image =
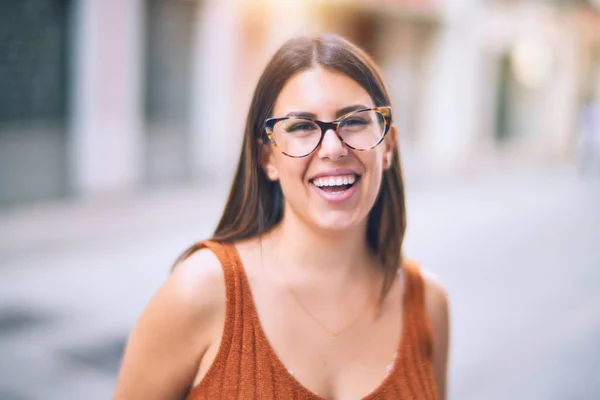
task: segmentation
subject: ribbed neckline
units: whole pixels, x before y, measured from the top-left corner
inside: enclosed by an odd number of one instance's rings
[[[270,343],[266,334],[263,329],[253,297],[251,287],[243,263],[235,245],[229,244],[232,252],[234,268],[238,269],[239,277],[240,275],[244,299],[244,309],[248,312],[254,326],[258,333],[257,337],[262,347],[266,350],[278,369],[280,374],[286,378],[290,384],[294,386],[305,395],[315,400],[327,400],[306,387],[293,376],[278,356]],[[391,369],[377,386],[366,395],[362,400],[370,400],[375,399],[391,384],[398,373],[406,353],[410,335],[409,322],[411,317],[409,304],[412,285],[408,284],[407,279],[408,278],[406,270],[401,269],[403,289],[402,304],[402,323],[401,332],[396,351],[396,356],[393,361]]]

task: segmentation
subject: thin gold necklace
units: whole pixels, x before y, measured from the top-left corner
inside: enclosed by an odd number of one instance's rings
[[[368,309],[371,301],[372,296],[368,296],[364,306],[361,310],[352,321],[340,330],[332,330],[316,318],[308,309],[303,303],[299,297],[296,293],[292,288],[286,275],[282,268],[282,272],[285,281],[286,287],[300,307],[320,328],[326,332],[328,336],[330,342],[335,342],[338,337],[345,332],[352,328]]]

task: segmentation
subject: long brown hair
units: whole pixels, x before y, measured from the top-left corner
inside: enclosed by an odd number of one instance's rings
[[[336,34],[325,34],[315,38],[303,37],[288,40],[273,56],[262,73],[254,92],[246,122],[241,154],[229,196],[220,220],[211,240],[222,242],[233,242],[263,234],[280,222],[283,215],[283,195],[279,183],[269,180],[260,165],[259,157],[264,133],[264,123],[271,113],[278,95],[289,78],[296,73],[318,66],[345,74],[358,83],[369,93],[376,106],[389,106],[391,102],[377,67],[371,58],[362,50]],[[368,218],[366,237],[369,247],[377,256],[384,269],[384,277],[380,300],[385,299],[402,260],[402,245],[406,227],[404,187],[399,154],[394,150],[391,168],[384,170],[380,191]],[[193,245],[179,257],[178,262],[197,250],[199,246]]]

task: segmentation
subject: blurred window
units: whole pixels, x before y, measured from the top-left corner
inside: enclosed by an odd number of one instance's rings
[[[0,0],[0,206],[32,200],[60,197],[67,193],[67,136],[66,121],[68,110],[69,75],[68,70],[70,51],[69,32],[71,0]]]
[[[32,120],[63,120],[66,114],[67,80],[67,14],[68,0],[19,0],[19,1],[0,1],[0,123],[8,123]]]

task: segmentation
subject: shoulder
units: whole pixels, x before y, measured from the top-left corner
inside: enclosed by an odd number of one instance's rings
[[[433,336],[434,343],[438,349],[442,348],[443,350],[447,349],[447,345],[449,332],[449,305],[448,295],[438,276],[432,272],[425,269],[421,269],[424,285],[424,297],[425,305]]]
[[[209,248],[202,248],[194,252],[174,267],[164,286],[172,301],[187,311],[189,316],[199,315],[208,316],[223,309],[225,304],[225,282],[223,268],[219,259]]]
[[[438,275],[426,269],[420,269],[423,277],[425,298],[427,309],[430,319],[437,320],[447,318],[448,310],[448,294]]]
[[[219,324],[224,315],[225,301],[225,290],[224,277],[220,261],[207,247],[194,252],[185,259],[175,266],[173,270],[164,283],[151,300],[138,322],[165,326],[166,341],[176,337],[178,341],[173,343],[175,345],[189,341],[194,343],[201,353],[209,345],[214,332],[220,328]],[[155,327],[156,331],[160,332],[159,327]]]
[[[220,261],[210,249],[203,248],[195,251],[177,264],[159,289],[152,298],[142,316],[155,315],[165,321],[178,322],[181,327],[193,327],[201,324],[204,328],[218,312],[224,308],[225,300],[225,290],[224,277]]]
[[[423,295],[429,318],[438,319],[448,312],[448,295],[438,275],[431,271],[421,267],[418,263],[409,259],[404,261],[403,267],[419,282],[422,281]]]
[[[448,301],[448,295],[438,276],[428,270],[422,269],[424,285],[424,295],[426,306],[427,314],[430,324],[433,343],[434,367],[435,377],[441,399],[446,398],[446,384],[449,344],[449,329],[450,321]]]
[[[208,248],[203,248],[194,252],[176,265],[162,288],[169,294],[172,301],[182,303],[179,305],[187,305],[186,309],[193,313],[203,313],[211,310],[224,304],[224,299],[225,287],[223,269],[221,263],[215,254]]]
[[[204,248],[195,251],[175,266],[169,276],[150,301],[141,318],[154,320],[153,316],[158,317],[156,321],[177,322],[179,327],[192,327],[201,324],[205,327],[214,315],[224,307],[225,295],[224,278],[220,261],[209,248]]]
[[[154,314],[168,326],[178,326],[179,341],[184,343],[187,336],[194,341],[200,353],[204,352],[216,335],[220,335],[225,313],[226,293],[224,275],[221,263],[215,254],[208,248],[203,248],[193,252],[174,267],[170,275],[151,301],[144,313]]]
[[[133,327],[125,349],[117,386],[117,398],[144,397],[145,393],[163,393],[165,397],[180,395],[193,380],[197,372],[197,367],[206,350],[221,333],[225,312],[225,292],[224,277],[219,259],[209,249],[201,249],[194,252],[175,266],[172,272],[150,301]]]

